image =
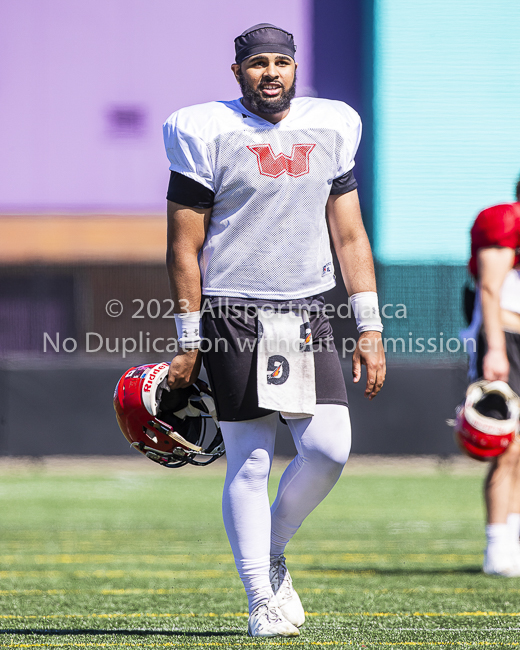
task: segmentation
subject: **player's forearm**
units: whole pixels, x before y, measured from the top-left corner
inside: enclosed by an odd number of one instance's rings
[[[197,255],[188,254],[184,251],[175,250],[175,246],[169,249],[167,256],[167,266],[171,296],[174,303],[174,313],[199,311],[201,303],[201,278]]]
[[[500,301],[500,293],[497,287],[483,282],[480,289],[481,293],[482,315],[487,344],[489,350],[496,350],[506,353],[506,347],[505,336],[502,327]]]
[[[506,353],[505,336],[502,328],[500,300],[503,283],[514,262],[514,253],[513,249],[492,247],[479,250],[477,258],[479,274],[483,324],[489,350],[494,350]]]
[[[370,244],[365,232],[359,234],[356,238],[344,243],[336,252],[340,265],[343,279],[347,290],[350,295],[363,292],[376,292],[376,281],[372,254]]]

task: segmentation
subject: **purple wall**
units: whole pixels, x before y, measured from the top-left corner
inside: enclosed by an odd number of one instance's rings
[[[101,209],[163,211],[169,169],[162,145],[161,125],[171,112],[183,106],[218,99],[230,99],[238,96],[238,88],[229,68],[234,56],[233,38],[245,28],[259,22],[272,22],[294,32],[298,50],[300,95],[312,86],[311,29],[312,0],[264,0],[258,7],[238,0],[88,0],[24,0],[0,4],[0,141],[3,145],[0,160],[0,214],[11,210],[31,212],[60,210],[74,212]]]

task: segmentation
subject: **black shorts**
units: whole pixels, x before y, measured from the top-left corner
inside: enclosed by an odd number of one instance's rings
[[[258,406],[257,387],[257,354],[256,350],[257,332],[257,309],[268,304],[283,311],[297,310],[305,305],[309,313],[313,340],[317,404],[336,404],[348,406],[346,388],[338,354],[332,338],[332,329],[329,319],[323,314],[324,298],[320,297],[287,301],[250,300],[235,298],[203,297],[202,330],[205,341],[203,347],[203,358],[209,381],[215,397],[218,419],[224,421],[238,421],[249,420],[265,416],[274,412]]]
[[[509,379],[508,384],[520,396],[520,333],[507,332],[504,332],[506,340],[506,349],[510,367]],[[478,339],[477,348],[477,369],[478,377],[483,377],[483,369],[482,365],[484,356],[486,352],[487,348],[485,337],[481,329]]]

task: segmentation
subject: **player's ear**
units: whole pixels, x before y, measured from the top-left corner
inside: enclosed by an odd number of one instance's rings
[[[239,79],[240,65],[236,63],[233,63],[231,66],[233,73],[237,82],[238,83],[239,83]]]

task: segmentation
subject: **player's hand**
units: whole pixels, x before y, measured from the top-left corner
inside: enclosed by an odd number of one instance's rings
[[[509,363],[505,351],[498,349],[489,349],[483,359],[483,378],[490,381],[501,380],[507,382],[509,378]]]
[[[353,379],[354,383],[358,383],[361,378],[361,365],[365,365],[367,370],[367,382],[365,392],[365,396],[372,400],[379,392],[383,386],[386,374],[386,363],[381,333],[376,331],[368,331],[361,334],[359,338],[353,355],[352,366]]]
[[[185,351],[181,350],[173,359],[170,365],[167,383],[170,389],[184,388],[193,384],[198,377],[200,371],[202,358],[201,352],[198,350]]]

